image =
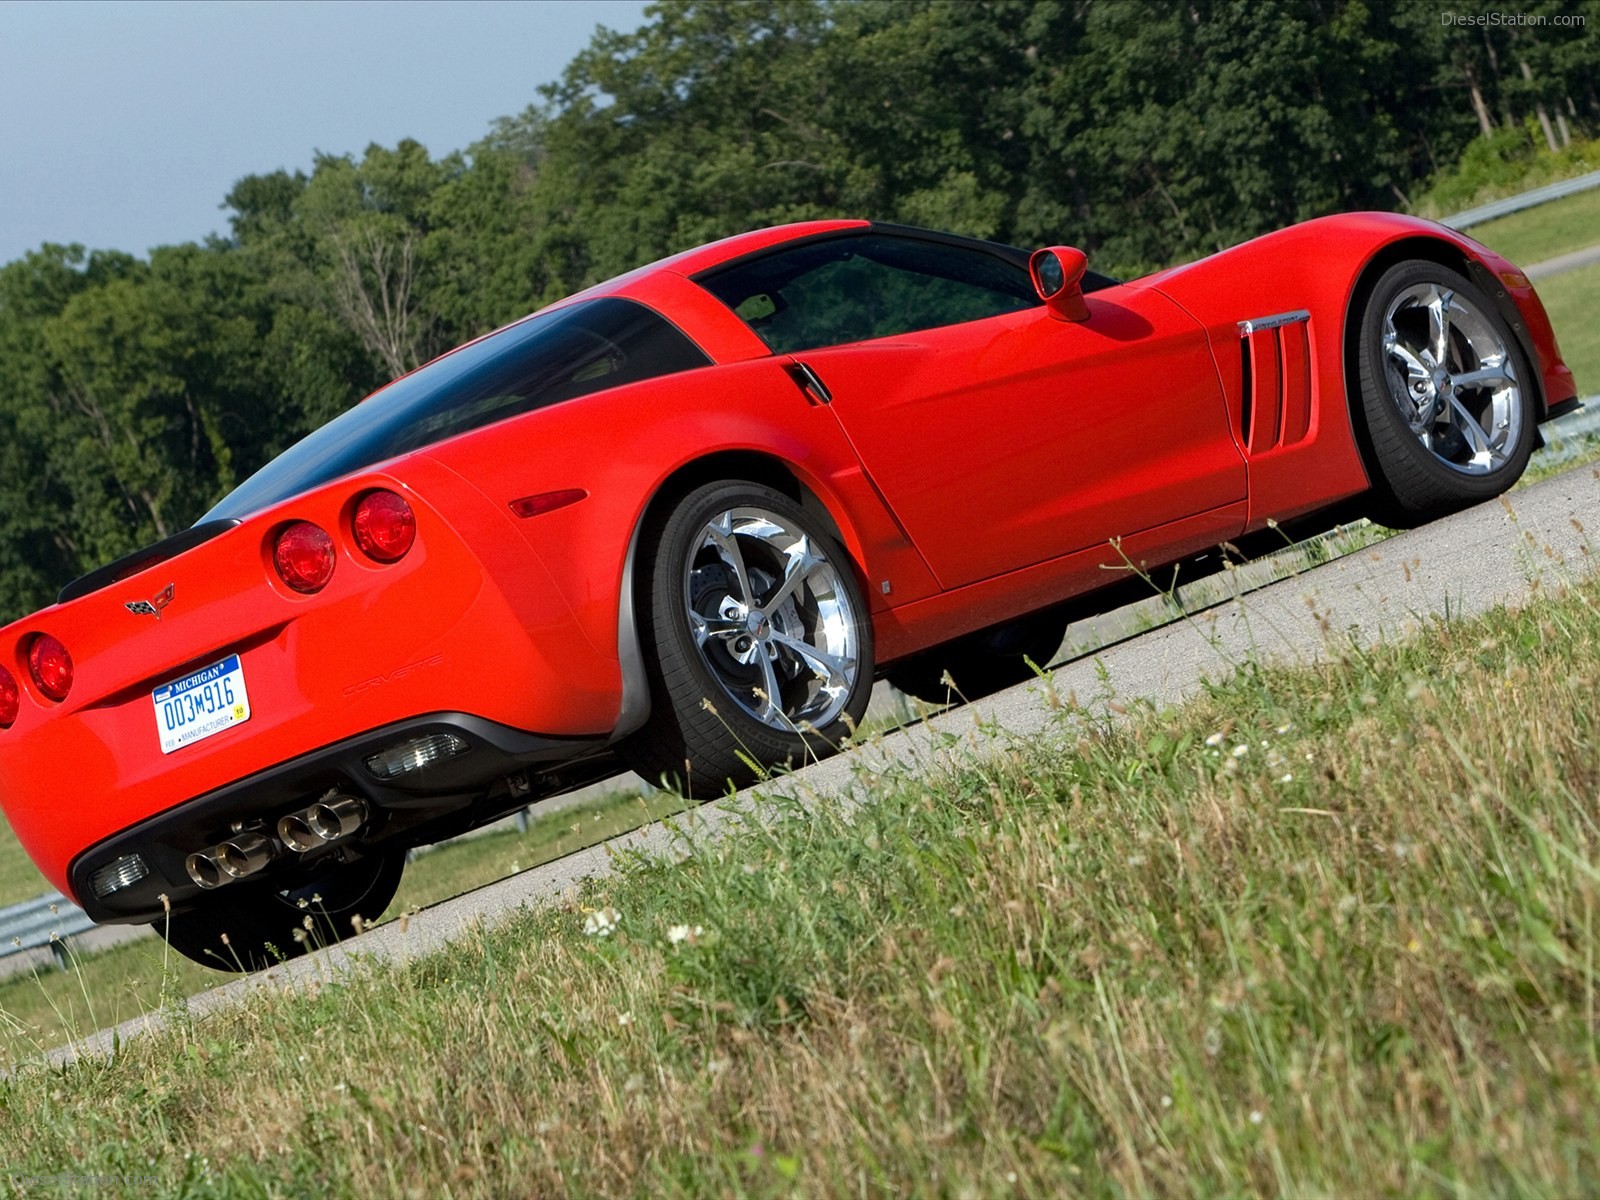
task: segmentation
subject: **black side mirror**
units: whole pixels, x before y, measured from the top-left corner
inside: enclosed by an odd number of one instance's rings
[[[1038,250],[1031,257],[1029,263],[1030,276],[1037,293],[1052,317],[1062,321],[1080,322],[1088,319],[1090,314],[1081,285],[1088,261],[1081,250],[1071,247],[1057,246]]]

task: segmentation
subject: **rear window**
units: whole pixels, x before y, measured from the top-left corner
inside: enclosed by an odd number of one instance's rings
[[[444,356],[393,383],[302,439],[249,478],[203,517],[202,521],[244,516],[355,471],[494,422],[605,389],[710,365],[708,357],[665,319],[636,302],[606,296],[528,319]]]

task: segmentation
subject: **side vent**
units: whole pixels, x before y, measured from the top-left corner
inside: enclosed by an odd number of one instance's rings
[[[1311,383],[1307,310],[1296,311],[1238,322],[1241,338],[1241,376],[1244,438],[1248,453],[1256,455],[1303,441],[1309,431],[1311,407]]]

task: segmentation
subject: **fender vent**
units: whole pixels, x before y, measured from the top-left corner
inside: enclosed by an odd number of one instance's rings
[[[1239,322],[1241,338],[1241,385],[1244,441],[1249,454],[1254,455],[1303,442],[1309,430],[1311,410],[1311,382],[1308,328],[1309,313],[1303,310]]]

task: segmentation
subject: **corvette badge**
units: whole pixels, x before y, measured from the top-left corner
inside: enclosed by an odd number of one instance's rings
[[[176,585],[169,583],[164,589],[149,600],[143,599],[125,602],[126,610],[136,615],[154,615],[159,622],[161,618],[161,611],[172,602]]]

